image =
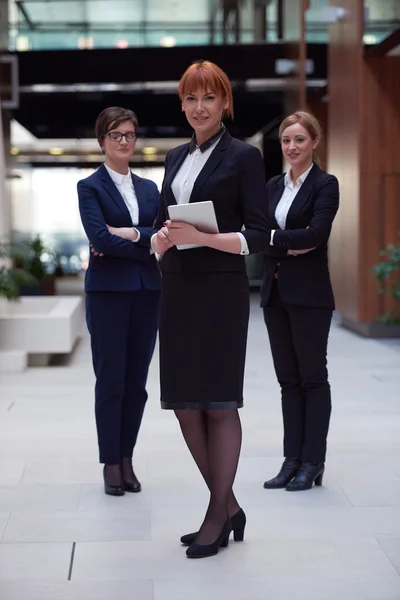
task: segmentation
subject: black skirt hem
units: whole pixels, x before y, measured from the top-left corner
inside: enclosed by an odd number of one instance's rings
[[[161,400],[161,408],[165,410],[179,410],[183,409],[196,410],[233,410],[238,409],[243,407],[243,398],[239,401],[219,402],[171,402]]]

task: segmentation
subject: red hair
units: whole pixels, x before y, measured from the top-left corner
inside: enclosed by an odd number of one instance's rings
[[[212,92],[227,99],[228,103],[228,108],[224,110],[223,118],[228,117],[232,119],[234,114],[233,107],[233,100],[231,84],[228,77],[222,69],[215,64],[209,61],[196,61],[185,71],[179,83],[178,91],[181,101],[185,95],[196,92],[196,90],[200,89],[206,92]]]

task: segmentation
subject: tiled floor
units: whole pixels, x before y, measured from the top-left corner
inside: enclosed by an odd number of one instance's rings
[[[334,406],[324,487],[299,494],[263,490],[262,481],[276,473],[281,461],[281,422],[279,393],[273,371],[267,336],[255,295],[252,310],[246,381],[246,403],[242,415],[244,434],[243,450],[236,486],[237,495],[248,516],[245,544],[232,543],[215,558],[189,562],[178,538],[198,525],[208,498],[204,484],[191,461],[172,413],[159,410],[156,356],[152,365],[149,383],[149,399],[137,451],[136,469],[143,485],[143,493],[116,498],[104,496],[97,456],[93,409],[93,379],[88,339],[85,335],[68,366],[31,369],[22,375],[0,376],[0,600],[108,600],[124,596],[137,600],[287,600],[400,600],[400,341],[385,342],[365,340],[335,326],[330,338],[329,361]]]

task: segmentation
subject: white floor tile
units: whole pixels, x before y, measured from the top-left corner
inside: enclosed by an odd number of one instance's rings
[[[391,562],[400,576],[400,535],[387,535],[385,536],[379,536],[378,541]]]
[[[51,581],[53,580],[66,581],[68,576],[72,546],[72,544],[60,543],[55,544],[0,544],[0,581]]]
[[[206,578],[189,580],[185,578],[174,580],[154,580],[154,600],[214,600],[228,599],[233,600],[266,600],[266,598],[284,600],[396,600],[400,597],[400,578],[366,583],[352,578],[335,578],[327,574],[317,577],[292,577],[289,573],[284,577],[278,579],[273,576],[265,580],[243,580],[234,576],[230,577],[226,573],[217,578],[212,579]]]
[[[80,494],[80,485],[76,484],[64,485],[58,485],[31,485],[9,486],[0,486],[0,511],[25,511],[36,510],[40,511],[49,510],[76,510],[78,506]]]
[[[0,581],[0,596],[1,600],[116,600],[119,598],[125,598],[135,600],[154,600],[153,589],[153,584],[151,581],[139,580],[135,582],[133,587],[131,580],[121,580],[121,581],[79,582],[70,581],[56,582],[35,582],[31,581],[27,583],[13,582],[9,583]]]
[[[12,513],[2,540],[3,543],[16,543],[27,542],[31,543],[99,541],[124,541],[151,540],[150,516],[149,512],[141,511],[131,511],[130,515],[122,515],[103,518],[96,514],[81,512],[60,512],[30,513]]]

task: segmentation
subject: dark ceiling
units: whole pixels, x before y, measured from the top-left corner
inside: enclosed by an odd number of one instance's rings
[[[242,138],[250,137],[274,119],[279,118],[283,112],[283,91],[285,75],[281,73],[278,63],[285,59],[285,50],[282,44],[265,44],[258,46],[216,46],[183,48],[148,48],[120,50],[64,51],[46,51],[19,53],[20,94],[20,106],[14,113],[14,117],[38,138],[94,138],[93,128],[96,117],[106,106],[121,106],[133,109],[137,113],[140,125],[139,135],[149,138],[176,138],[191,135],[173,86],[165,82],[177,82],[185,69],[194,59],[203,58],[216,62],[228,73],[233,83],[235,118],[229,129],[233,135]],[[326,45],[318,44],[309,49],[309,55],[314,65],[311,82],[326,78]],[[76,84],[91,84],[93,91],[76,91]],[[104,84],[113,84],[117,88],[122,85],[122,90],[104,91]],[[249,86],[249,80],[260,82],[261,86]],[[65,91],[65,84],[73,91]],[[46,85],[45,90],[36,84]]]

